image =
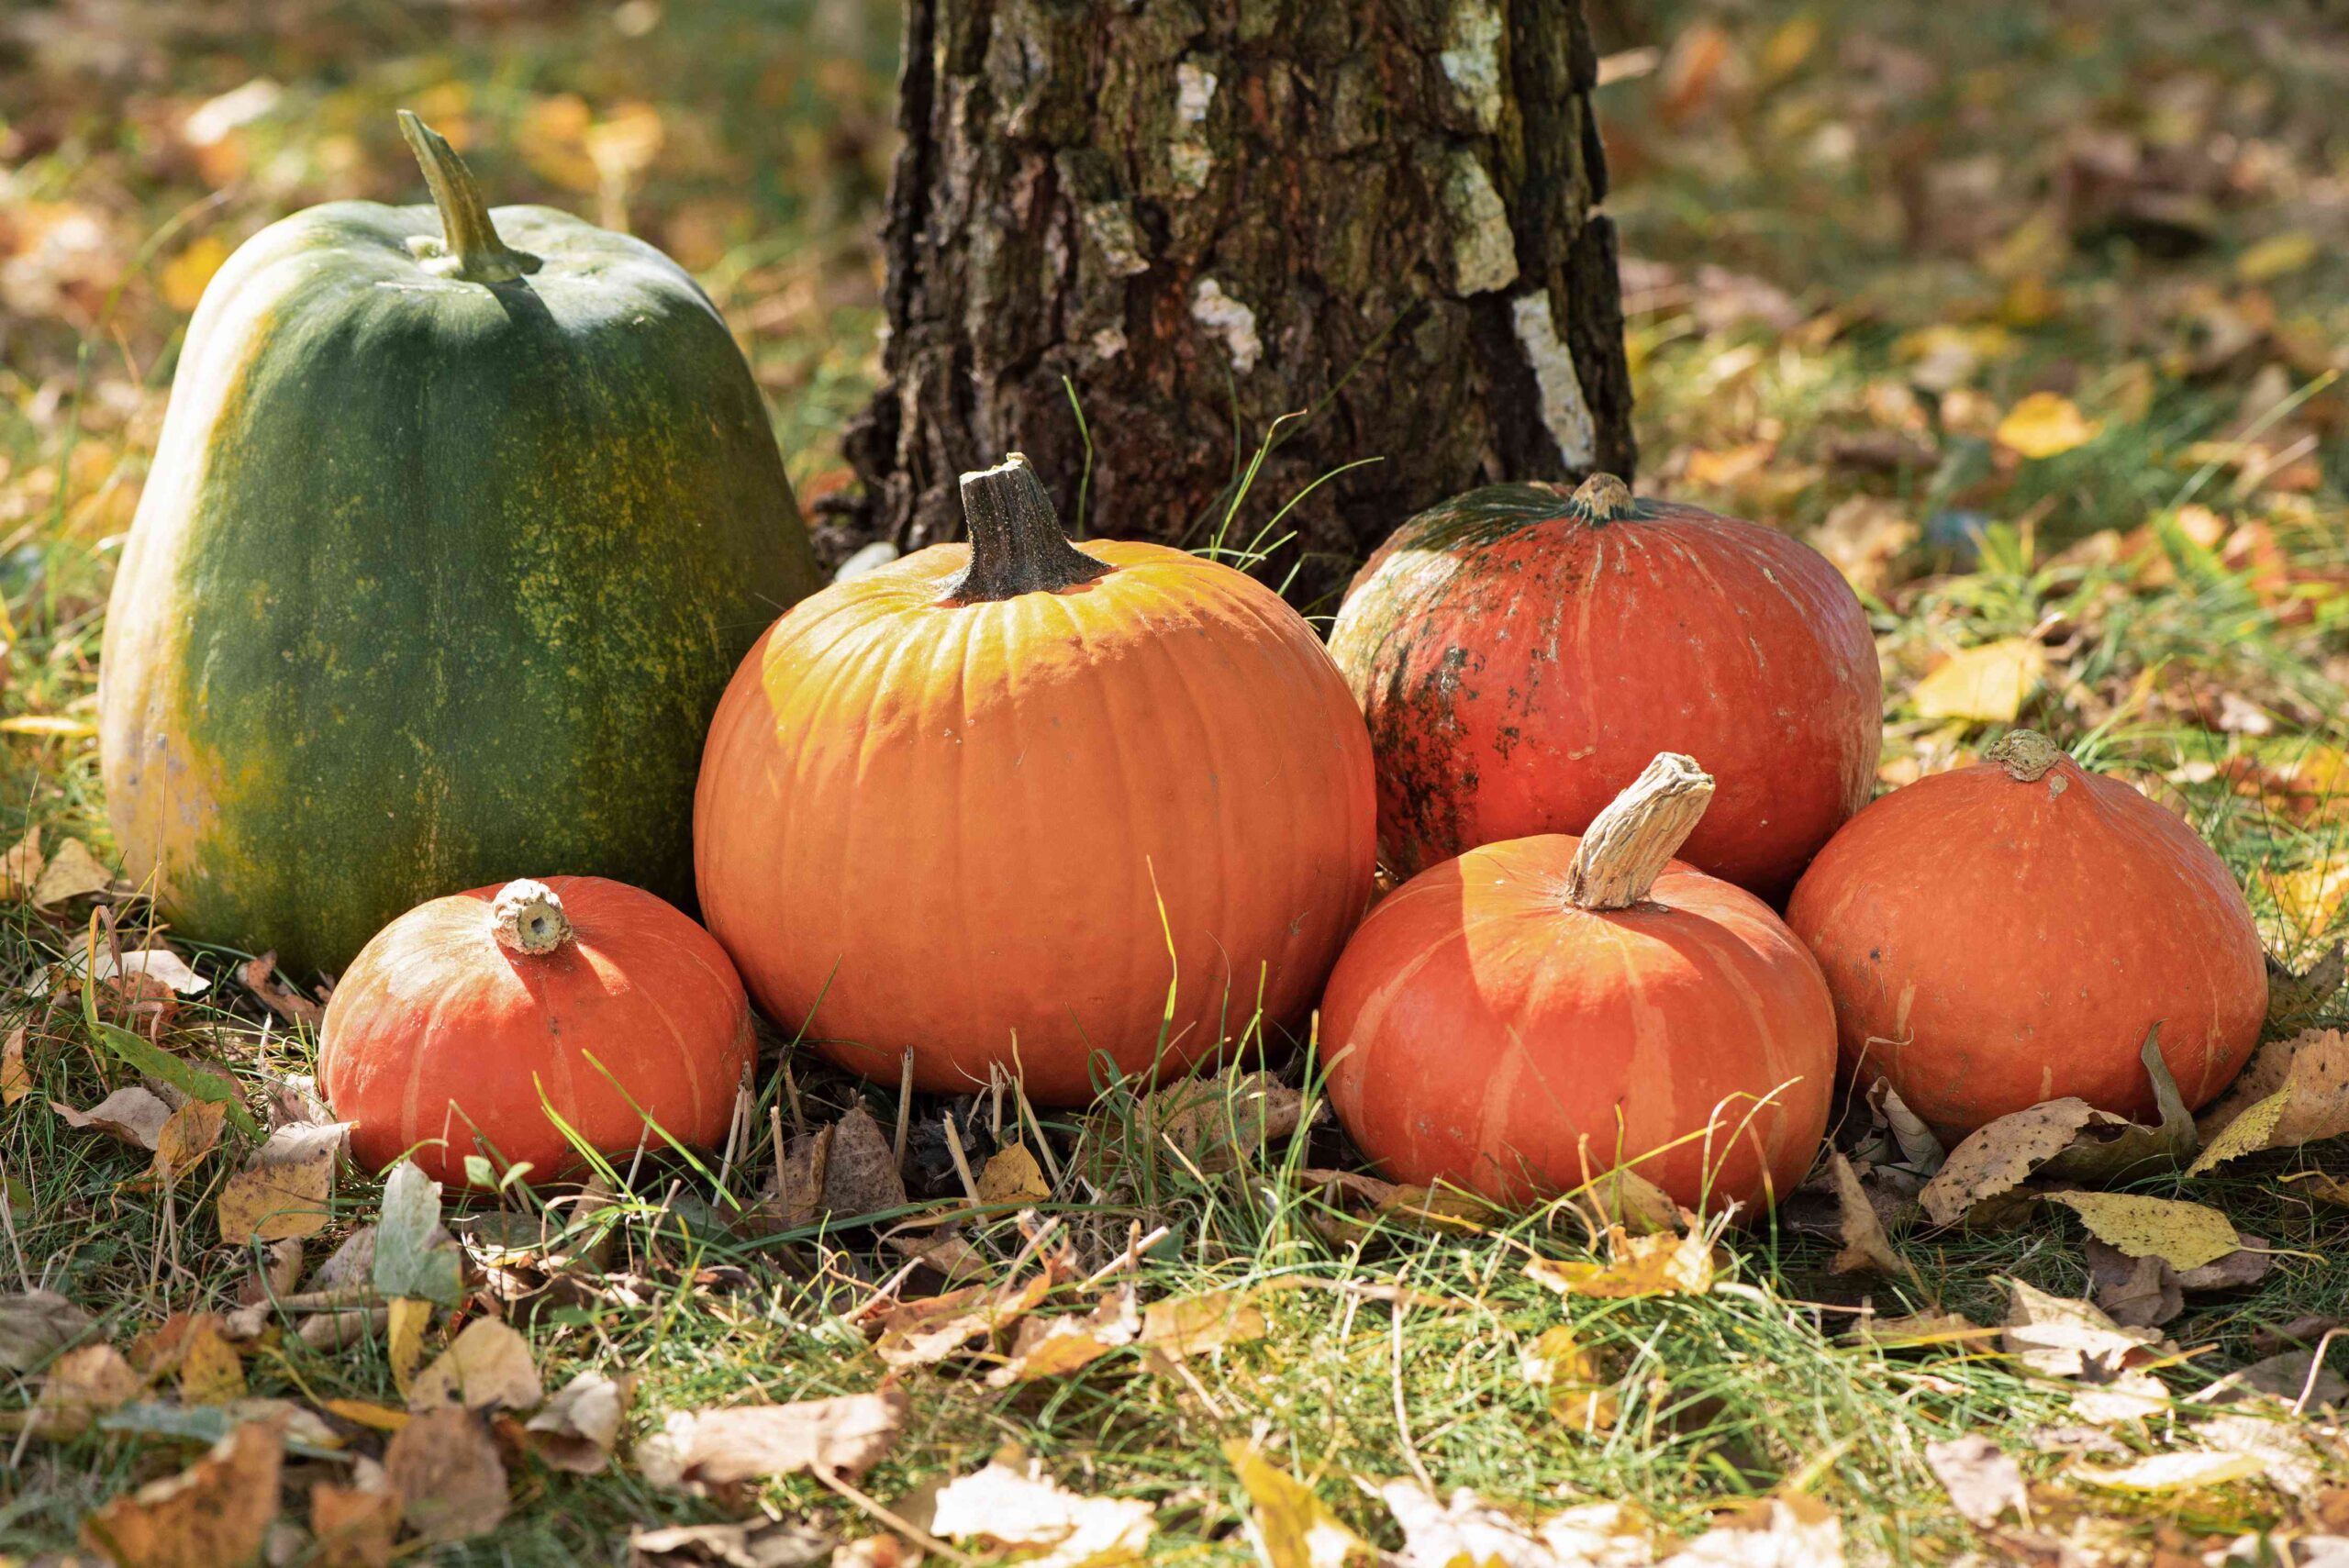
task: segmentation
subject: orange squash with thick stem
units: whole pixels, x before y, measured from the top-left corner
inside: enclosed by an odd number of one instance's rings
[[[1504,1202],[1570,1190],[1619,1167],[1633,1170],[1687,1207],[1775,1202],[1802,1180],[1823,1140],[1835,1071],[1834,1018],[1826,987],[1809,953],[1756,896],[1670,858],[1705,812],[1714,783],[1686,756],[1661,755],[1581,838],[1549,834],[1482,846],[1420,873],[1374,908],[1337,964],[1324,1001],[1321,1037],[1331,1102],[1345,1130],[1391,1179],[1418,1185],[1443,1181]]]
[[[363,1168],[381,1169],[407,1152],[438,1182],[465,1184],[465,1156],[482,1153],[495,1169],[528,1162],[539,1180],[575,1170],[580,1159],[554,1116],[599,1152],[625,1155],[647,1140],[713,1147],[725,1138],[755,1044],[746,993],[723,951],[696,923],[654,895],[604,878],[555,876],[543,883],[523,880],[432,900],[398,917],[368,942],[335,987],[321,1028],[320,1084],[337,1117],[351,1121],[351,1152]]]
[[[1869,799],[1882,739],[1881,679],[1869,626],[1855,595],[1826,559],[1784,532],[1682,505],[1634,496],[1619,478],[1600,473],[1571,494],[1553,484],[1499,484],[1468,493],[1408,521],[1355,577],[1330,640],[1367,718],[1377,759],[1381,848],[1402,875],[1479,844],[1540,833],[1578,833],[1661,751],[1697,755],[1719,782],[1719,795],[1685,850],[1689,863],[1777,901],[1834,830]]]
[[[2141,1051],[2157,1023],[2162,1058],[2189,1109],[2210,1101],[2234,1078],[2257,1043],[2268,1001],[2264,951],[2243,894],[2220,858],[2182,821],[2125,784],[2088,773],[2044,737],[2018,729],[1991,747],[1981,764],[1924,778],[1876,801],[1830,841],[1795,891],[1787,918],[1818,957],[1835,996],[1843,1060],[1863,1079],[1887,1078],[1910,1109],[1944,1135],[1963,1135],[1999,1117],[2055,1097],[2076,1096],[2112,1113],[2143,1118],[2157,1109]]]
[[[1105,1058],[1119,1073],[1187,1069],[1262,1013],[1275,1025],[1301,1022],[1369,896],[1375,849],[1370,745],[1342,680],[1307,623],[1267,588],[1230,567],[1158,544],[1068,541],[1024,458],[962,477],[972,545],[938,545],[818,594],[780,619],[751,652],[721,702],[705,752],[695,819],[702,910],[764,1011],[849,1069],[894,1084],[908,1051],[919,1089],[967,1093],[1003,1068],[1042,1104],[1084,1103]]]

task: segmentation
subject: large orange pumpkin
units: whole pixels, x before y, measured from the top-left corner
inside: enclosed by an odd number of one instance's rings
[[[2157,1108],[2141,1051],[2157,1023],[2162,1058],[2189,1108],[2208,1103],[2234,1077],[2257,1043],[2268,998],[2264,953],[2245,897],[2218,856],[2177,817],[2122,783],[2092,775],[2040,735],[2015,730],[1987,751],[1985,763],[1924,778],[1876,801],[1831,840],[1797,887],[1787,918],[1819,958],[1836,999],[1842,1058],[1863,1079],[1887,1078],[1905,1103],[1938,1130],[1954,1136],[2050,1098],[2076,1096],[2110,1112],[2144,1118]]]
[[[1768,1202],[1802,1180],[1824,1137],[1836,1063],[1832,1008],[1816,963],[1769,908],[1753,895],[1669,858],[1705,810],[1714,785],[1687,757],[1662,755],[1582,838],[1548,834],[1482,846],[1420,873],[1373,909],[1338,963],[1324,1001],[1321,1034],[1331,1102],[1344,1129],[1391,1179],[1420,1185],[1442,1180],[1503,1201],[1569,1190],[1620,1164],[1634,1170],[1684,1205]]]
[[[1088,1099],[1098,1052],[1125,1073],[1192,1065],[1262,1012],[1276,1024],[1302,1018],[1367,901],[1375,855],[1370,746],[1343,682],[1306,622],[1260,584],[1224,565],[1152,543],[1068,542],[1026,461],[1015,454],[996,469],[963,476],[972,545],[938,545],[819,593],[792,610],[752,649],[721,703],[705,753],[695,822],[702,910],[764,1009],[850,1069],[893,1083],[909,1049],[918,1088],[968,1092],[1002,1066],[1045,1104]]]
[[[1330,648],[1365,712],[1377,756],[1381,848],[1402,874],[1479,844],[1544,832],[1579,833],[1662,751],[1697,755],[1720,783],[1718,797],[1685,849],[1688,862],[1774,899],[1782,898],[1816,850],[1868,799],[1881,741],[1881,679],[1868,624],[1853,590],[1823,557],[1776,529],[1631,494],[1612,475],[1597,475],[1571,494],[1548,484],[1480,488],[1414,517],[1357,574],[1334,627]]]
[[[407,1152],[437,1181],[465,1183],[464,1157],[479,1151],[497,1165],[529,1162],[540,1180],[574,1169],[578,1155],[549,1113],[559,1115],[593,1149],[618,1154],[663,1141],[648,1121],[683,1143],[711,1147],[725,1137],[755,1043],[746,995],[726,954],[701,927],[654,895],[605,878],[559,877],[485,887],[426,902],[393,921],[368,942],[337,984],[321,1026],[320,1083],[337,1117],[352,1121],[351,1152],[365,1168],[380,1169]]]

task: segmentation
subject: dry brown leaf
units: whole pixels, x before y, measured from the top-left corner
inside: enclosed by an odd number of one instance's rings
[[[1717,1515],[1711,1529],[1664,1561],[1662,1568],[1842,1568],[1845,1562],[1839,1518],[1825,1504],[1804,1494],[1788,1493],[1742,1505]]]
[[[109,1344],[96,1343],[68,1351],[54,1361],[46,1373],[37,1411],[36,1428],[43,1436],[62,1440],[79,1435],[102,1416],[141,1396],[145,1382],[118,1351]]]
[[[1214,1291],[1152,1302],[1144,1310],[1138,1342],[1178,1360],[1226,1345],[1261,1339],[1267,1330],[1267,1321],[1252,1291]]]
[[[952,1480],[936,1494],[930,1530],[946,1540],[977,1540],[992,1547],[1022,1552],[1021,1562],[1051,1568],[1101,1568],[1143,1559],[1154,1531],[1154,1506],[1147,1501],[1086,1496],[1063,1489],[1031,1464],[1025,1472],[997,1460],[982,1469]]]
[[[1065,1375],[1091,1363],[1114,1349],[1134,1342],[1142,1324],[1130,1280],[1102,1296],[1093,1312],[1082,1316],[1029,1317],[1019,1324],[1006,1365],[988,1373],[988,1385],[1001,1388],[1043,1377]]]
[[[2205,1205],[2133,1194],[2064,1191],[2046,1194],[2047,1200],[2072,1208],[2093,1235],[2133,1257],[2157,1256],[2179,1270],[2200,1268],[2239,1250],[2241,1240],[2226,1215]]]
[[[2028,1499],[2020,1464],[1985,1436],[1968,1433],[1954,1440],[1929,1443],[1925,1450],[1925,1461],[1961,1516],[1980,1528],[1994,1525],[2011,1508],[2019,1518],[2028,1517]]]
[[[218,1142],[228,1108],[224,1103],[190,1098],[172,1113],[159,1131],[147,1179],[168,1186],[200,1162]]]
[[[2155,1328],[2176,1318],[2185,1307],[2177,1273],[2160,1257],[2132,1257],[2090,1236],[2085,1247],[2097,1307],[2121,1327]]]
[[[885,1237],[888,1247],[937,1271],[949,1284],[983,1278],[992,1270],[988,1259],[952,1229],[942,1229],[922,1234]]]
[[[40,845],[41,829],[37,826],[28,828],[21,840],[0,854],[0,898],[17,900],[28,896],[37,884],[45,865]]]
[[[241,1307],[262,1307],[295,1294],[299,1285],[306,1260],[304,1243],[300,1239],[291,1238],[268,1244],[239,1285],[238,1299]]]
[[[506,1471],[483,1414],[456,1407],[443,1407],[415,1416],[393,1434],[382,1461],[388,1482],[400,1497],[403,1518],[418,1537],[431,1545],[449,1544],[490,1532],[504,1519],[508,1508]]]
[[[1667,1193],[1628,1166],[1603,1168],[1605,1163],[1593,1158],[1587,1135],[1582,1136],[1578,1148],[1582,1172],[1598,1171],[1574,1195],[1577,1202],[1594,1213],[1602,1225],[1619,1227],[1636,1236],[1675,1232],[1680,1228],[1681,1213]]]
[[[310,1521],[319,1568],[387,1568],[394,1557],[394,1542],[401,1519],[401,1498],[393,1491],[314,1483],[309,1490]]]
[[[1570,1557],[1549,1539],[1463,1487],[1454,1491],[1447,1503],[1416,1480],[1397,1479],[1376,1488],[1405,1538],[1402,1551],[1388,1561],[1394,1568],[1448,1568],[1456,1563],[1479,1568],[1584,1568],[1592,1559],[1580,1551]],[[1645,1564],[1651,1556],[1643,1551],[1631,1561]]]
[[[277,984],[275,955],[273,950],[246,962],[238,971],[239,980],[252,994],[283,1020],[316,1030],[323,1022],[323,1008],[294,989]]]
[[[829,1129],[830,1138],[821,1176],[822,1207],[838,1219],[884,1213],[905,1207],[908,1200],[888,1135],[860,1101]]]
[[[163,1127],[172,1115],[171,1106],[145,1087],[130,1086],[117,1090],[87,1112],[51,1101],[51,1109],[72,1128],[101,1131],[150,1152],[156,1149]]]
[[[33,1091],[34,1084],[26,1061],[27,1029],[21,1024],[11,1029],[0,1046],[0,1106],[13,1106]]]
[[[1303,1096],[1266,1073],[1231,1073],[1207,1079],[1184,1079],[1145,1095],[1137,1110],[1136,1125],[1149,1144],[1167,1143],[1200,1173],[1211,1174],[1234,1171],[1273,1141],[1289,1137],[1300,1125],[1304,1110]]]
[[[2193,1433],[2210,1451],[2251,1455],[2262,1462],[2261,1475],[2269,1486],[2306,1501],[2322,1489],[2327,1467],[2307,1435],[2306,1424],[2293,1418],[2288,1407],[2272,1401],[2241,1407],[2244,1413],[2217,1416],[2197,1424]]]
[[[1538,1257],[1526,1264],[1527,1275],[1562,1294],[1619,1300],[1664,1295],[1700,1295],[1710,1291],[1715,1276],[1712,1239],[1705,1232],[1631,1236],[1619,1227],[1609,1230],[1610,1262],[1562,1262]]]
[[[417,1412],[452,1405],[473,1410],[493,1407],[519,1411],[533,1408],[543,1399],[543,1387],[527,1341],[510,1326],[495,1318],[479,1318],[466,1325],[445,1351],[417,1376],[406,1393],[409,1408]]]
[[[122,1568],[243,1568],[259,1558],[272,1522],[277,1518],[284,1448],[281,1429],[273,1422],[256,1421],[239,1425],[186,1471],[116,1498],[87,1517],[82,1526],[82,1541]]]
[[[112,883],[112,874],[80,840],[69,837],[61,841],[39,875],[32,892],[32,903],[38,907],[49,907],[76,897],[105,892]]]
[[[2043,1103],[1994,1120],[1965,1139],[1950,1154],[1941,1170],[1919,1195],[1921,1206],[1934,1224],[1982,1223],[1998,1216],[1976,1212],[2008,1196],[2043,1164],[2071,1146],[2081,1131],[2103,1114],[2076,1096]]]
[[[2257,1456],[2231,1452],[2179,1451],[2156,1454],[2111,1469],[2076,1463],[2067,1473],[2071,1479],[2101,1488],[2158,1494],[2192,1490],[2258,1477],[2265,1466]]]
[[[1976,1325],[1960,1313],[1929,1311],[1881,1319],[1871,1313],[1861,1317],[1853,1332],[1855,1341],[1883,1349],[1917,1349],[1939,1346],[1973,1347],[1998,1336],[1999,1330]]]
[[[337,1155],[346,1129],[342,1123],[323,1126],[299,1125],[278,1128],[223,1184],[217,1202],[217,1215],[222,1241],[236,1246],[255,1240],[271,1241],[316,1234],[329,1223]]]
[[[671,1414],[661,1432],[639,1444],[635,1455],[639,1470],[657,1484],[675,1487],[719,1485],[818,1471],[856,1478],[880,1461],[894,1444],[910,1407],[904,1393],[894,1390],[781,1405],[751,1406]]]
[[[182,1400],[188,1405],[224,1405],[246,1397],[247,1388],[241,1360],[237,1349],[223,1337],[218,1318],[203,1313],[191,1323],[179,1351],[177,1371]]]
[[[1871,1272],[1893,1278],[1915,1279],[1913,1268],[1894,1251],[1876,1209],[1849,1160],[1840,1151],[1831,1154],[1830,1167],[1839,1198],[1841,1248],[1830,1267],[1835,1273]]]
[[[1057,1259],[1047,1259],[1044,1266],[1022,1283],[968,1286],[940,1296],[905,1303],[883,1315],[875,1352],[885,1364],[899,1369],[939,1362],[1010,1326],[1041,1302],[1063,1276]]]
[[[981,1204],[1026,1206],[1050,1197],[1050,1186],[1038,1162],[1020,1142],[1006,1146],[990,1157],[976,1178],[976,1190]]]
[[[2349,1400],[2349,1382],[2328,1367],[2319,1366],[2314,1350],[2292,1350],[2273,1354],[2223,1376],[2193,1396],[2199,1402],[2224,1404],[2265,1396],[2290,1405],[2305,1400],[2310,1407],[2337,1405]]]
[[[2154,1329],[2121,1328],[2088,1301],[2052,1296],[2020,1280],[2010,1280],[2010,1305],[2002,1330],[2002,1348],[2022,1364],[2045,1375],[2101,1381],[2124,1369],[2137,1367],[2156,1357],[2147,1347],[2166,1344]]]
[[[834,1554],[838,1538],[823,1528],[807,1520],[774,1521],[760,1518],[747,1522],[674,1527],[639,1531],[629,1537],[632,1568],[696,1568],[704,1563],[715,1568],[812,1568],[820,1563],[841,1568],[841,1559]]]
[[[2188,1172],[2198,1175],[2230,1159],[2270,1149],[2288,1148],[2349,1132],[2349,1039],[2337,1029],[2307,1029],[2288,1040],[2269,1042],[2259,1049],[2227,1094],[2200,1118],[2206,1146]]]
[[[95,1327],[92,1317],[71,1300],[51,1291],[0,1294],[0,1370],[19,1373],[37,1371]]]
[[[1545,1329],[1520,1356],[1520,1371],[1527,1383],[1545,1389],[1552,1415],[1565,1428],[1587,1435],[1598,1435],[1612,1429],[1620,1418],[1620,1403],[1611,1380],[1597,1356],[1583,1345],[1572,1325],[1561,1323]]]
[[[607,1468],[633,1396],[636,1377],[631,1372],[614,1378],[594,1371],[579,1373],[525,1424],[526,1439],[532,1451],[551,1466],[577,1474],[596,1474]]]
[[[2243,1246],[2206,1265],[2177,1273],[2180,1288],[2190,1294],[2240,1288],[2261,1282],[2273,1268],[2274,1255],[2266,1239],[2244,1232],[2238,1237]]]

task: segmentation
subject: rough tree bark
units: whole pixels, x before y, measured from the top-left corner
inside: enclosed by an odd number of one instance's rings
[[[1298,594],[1317,595],[1412,511],[1481,482],[1631,472],[1631,395],[1600,144],[1588,99],[1597,64],[1578,0],[907,0],[896,161],[886,228],[886,384],[847,437],[863,495],[826,533],[830,556],[878,537],[909,549],[961,536],[956,475],[1024,450],[1069,516],[1085,459],[1063,377],[1074,388],[1095,446],[1087,531],[1197,544],[1221,520],[1234,475],[1278,415],[1301,410],[1259,475],[1237,532],[1244,537],[1319,474],[1360,457],[1382,459],[1321,487],[1285,520],[1306,551]]]

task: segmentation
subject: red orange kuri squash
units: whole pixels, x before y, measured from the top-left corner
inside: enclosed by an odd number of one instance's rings
[[[2268,1000],[2263,949],[2243,892],[2216,854],[2179,818],[2123,783],[2090,774],[2043,736],[2016,730],[1989,749],[1982,764],[1927,777],[1876,801],[1831,841],[1795,890],[1787,918],[1818,957],[1835,997],[1843,1061],[1864,1079],[1887,1078],[1905,1103],[1939,1131],[1953,1136],[2048,1099],[2075,1095],[2112,1113],[2144,1118],[2157,1108],[2141,1050],[2156,1023],[2162,1058],[2189,1108],[2210,1102],[2236,1074],[2257,1043]]]
[[[1424,872],[1373,908],[1335,969],[1324,1003],[1321,1033],[1331,1101],[1346,1131],[1391,1179],[1420,1185],[1442,1180],[1502,1201],[1571,1189],[1619,1165],[1633,1169],[1685,1207],[1767,1201],[1800,1182],[1824,1138],[1835,1066],[1833,1011],[1816,962],[1758,897],[1670,858],[1704,812],[1714,784],[1687,757],[1664,754],[1579,838],[1547,834],[1482,846]]]
[[[1302,1018],[1368,899],[1375,851],[1370,745],[1342,680],[1307,623],[1264,586],[1224,565],[1156,544],[1068,540],[1024,457],[962,478],[972,544],[936,546],[815,595],[780,619],[752,651],[721,702],[705,754],[695,817],[698,884],[705,916],[765,1010],[848,1068],[893,1084],[907,1050],[919,1089],[960,1092],[986,1084],[991,1065],[1021,1073],[1029,1094],[1052,1105],[1088,1099],[1099,1052],[1124,1073],[1196,1063],[1261,1009],[1275,1022]]]
[[[321,1028],[320,1083],[337,1117],[352,1121],[351,1151],[363,1166],[378,1170],[407,1152],[437,1181],[465,1183],[465,1156],[482,1152],[496,1167],[528,1162],[540,1180],[573,1168],[578,1157],[550,1110],[599,1151],[627,1153],[650,1136],[648,1120],[684,1143],[710,1147],[726,1136],[740,1081],[755,1051],[747,996],[726,954],[701,927],[651,893],[597,877],[557,877],[484,887],[427,902],[395,919],[366,944],[334,990]]]
[[[1364,709],[1377,757],[1381,846],[1389,864],[1404,874],[1481,843],[1546,832],[1580,833],[1660,751],[1697,755],[1719,781],[1719,795],[1685,849],[1689,863],[1774,899],[1783,897],[1818,847],[1868,799],[1881,740],[1881,678],[1868,624],[1854,592],[1826,559],[1781,531],[1674,503],[1634,497],[1618,478],[1598,474],[1571,494],[1553,484],[1503,484],[1475,490],[1410,519],[1356,576],[1332,631],[1331,651]]]

